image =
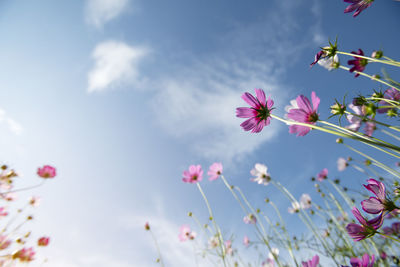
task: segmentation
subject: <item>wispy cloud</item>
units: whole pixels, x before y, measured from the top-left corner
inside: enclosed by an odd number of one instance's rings
[[[86,5],[86,18],[87,22],[99,28],[103,26],[104,24],[120,15],[127,7],[129,3],[129,0],[87,0]]]
[[[169,133],[192,147],[202,156],[211,160],[217,159],[227,161],[240,158],[263,146],[267,142],[273,140],[279,131],[279,124],[272,123],[260,134],[251,134],[242,130],[239,126],[242,120],[235,118],[235,107],[246,106],[240,97],[243,92],[248,91],[254,94],[254,88],[262,88],[272,95],[277,107],[284,107],[287,101],[287,97],[291,89],[285,82],[285,75],[288,64],[294,63],[305,48],[315,45],[313,39],[315,32],[311,25],[302,25],[297,16],[298,5],[288,1],[276,1],[276,7],[267,14],[265,18],[255,23],[237,26],[235,30],[220,37],[223,51],[216,51],[201,59],[194,57],[192,64],[185,64],[172,75],[158,81],[161,87],[158,93],[152,101],[155,113],[161,126]],[[305,32],[299,37],[298,30],[310,28],[310,32]],[[317,11],[309,11],[310,15]]]
[[[20,124],[10,117],[8,116],[4,110],[0,109],[0,123],[5,123],[5,124],[11,132],[12,132],[17,135],[19,135],[22,133],[23,129],[23,128]]]
[[[92,58],[95,60],[93,69],[88,73],[88,92],[103,91],[122,84],[127,83],[134,84],[140,82],[138,66],[142,58],[150,51],[144,47],[136,47],[130,46],[123,42],[113,41],[106,41],[97,45],[92,54]]]

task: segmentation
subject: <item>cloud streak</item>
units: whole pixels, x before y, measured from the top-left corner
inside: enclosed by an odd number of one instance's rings
[[[89,24],[93,25],[98,28],[101,28],[104,24],[117,17],[128,7],[129,0],[87,0],[86,5],[86,20]]]
[[[136,84],[140,82],[140,78],[138,66],[140,62],[148,53],[148,49],[144,47],[135,47],[127,45],[126,43],[111,40],[100,43],[96,46],[92,54],[92,57],[94,61],[94,66],[88,75],[88,92],[102,91],[113,88],[125,83],[132,84]]]
[[[7,115],[5,111],[1,109],[0,110],[0,123],[5,123],[8,129],[13,133],[17,135],[21,135],[23,130],[23,127],[16,121]]]

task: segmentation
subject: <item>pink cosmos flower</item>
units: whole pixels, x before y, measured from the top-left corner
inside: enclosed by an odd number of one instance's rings
[[[233,248],[232,247],[232,242],[231,240],[227,240],[226,242],[225,240],[225,250],[226,254],[232,256],[234,252]]]
[[[257,220],[255,216],[253,214],[249,214],[243,218],[244,223],[249,224],[256,224]]]
[[[368,184],[363,186],[377,197],[371,197],[368,199],[362,201],[361,204],[364,211],[371,214],[377,214],[386,211],[390,212],[396,208],[395,204],[390,200],[386,197],[385,186],[383,183],[378,181],[374,179],[371,179],[367,180]]]
[[[350,125],[345,127],[353,131],[358,131],[361,126],[363,119],[360,117],[365,116],[364,110],[363,112],[362,106],[357,106],[351,103],[351,104],[348,105],[353,111],[356,115],[352,115],[350,114],[346,116],[348,121],[349,121]]]
[[[32,247],[30,248],[23,248],[14,253],[12,256],[13,259],[18,259],[22,262],[29,262],[34,260],[35,251],[34,251]]]
[[[220,163],[213,163],[210,167],[208,173],[207,173],[209,176],[209,180],[212,181],[218,179],[218,177],[222,174],[223,168],[222,164]]]
[[[317,255],[315,255],[312,259],[306,262],[302,262],[302,266],[305,267],[316,267],[319,263],[319,256]]]
[[[262,130],[264,126],[270,125],[270,114],[273,109],[274,102],[269,96],[267,101],[264,91],[261,89],[255,89],[256,97],[247,92],[242,95],[242,99],[248,103],[252,107],[240,107],[236,109],[236,116],[240,118],[249,118],[239,125],[246,131],[250,131],[250,129],[253,133],[257,133]]]
[[[366,59],[360,58],[356,56],[355,55],[353,60],[349,60],[348,63],[350,65],[355,65],[348,71],[352,72],[356,71],[359,72],[363,72],[365,68],[365,67],[368,63],[368,60]],[[358,52],[354,52],[354,51],[351,52],[352,54],[364,56],[364,52],[360,49],[358,49]],[[355,77],[357,77],[361,74],[357,73],[356,72]],[[353,0],[348,0],[351,1]]]
[[[326,179],[327,179],[328,174],[328,170],[329,169],[325,168],[319,173],[318,172],[317,179],[317,180],[321,182]]]
[[[37,174],[41,177],[46,179],[50,178],[54,178],[56,175],[56,169],[53,167],[48,165],[44,165],[42,168],[38,168]]]
[[[341,157],[339,159],[338,157],[337,163],[337,167],[339,171],[344,171],[349,165],[346,159],[345,159]]]
[[[346,226],[346,229],[348,233],[354,240],[355,241],[360,241],[366,238],[370,237],[374,235],[377,229],[378,229],[382,226],[383,222],[383,214],[381,213],[377,217],[367,221],[361,214],[357,208],[353,206],[352,212],[353,214],[360,223],[361,225],[353,223],[351,223]]]
[[[189,240],[193,240],[196,236],[196,233],[191,231],[190,227],[187,225],[182,225],[180,228],[180,232],[178,236],[178,237],[181,242]]]
[[[243,243],[247,248],[249,246],[250,242],[250,241],[247,235],[245,235],[243,239]]]
[[[4,250],[4,249],[8,248],[11,243],[11,240],[7,239],[7,236],[5,235],[0,235],[0,250]]]
[[[347,13],[352,12],[356,10],[356,12],[354,12],[353,17],[354,17],[358,16],[361,12],[370,6],[374,0],[344,0],[344,2],[348,3],[352,3],[348,6],[347,6],[343,13]]]
[[[190,165],[188,170],[185,170],[183,173],[183,182],[190,183],[196,183],[201,181],[202,180],[203,172],[201,165]]]
[[[391,89],[387,89],[384,94],[384,98],[390,100],[399,101],[400,99],[400,91],[399,91],[394,88],[389,88]],[[391,109],[389,108],[381,108],[376,111],[379,113],[385,113],[389,111]],[[379,102],[380,105],[387,106],[389,105],[387,101],[383,100]]]
[[[298,96],[296,99],[296,103],[297,107],[296,106],[290,109],[287,115],[288,118],[294,121],[315,125],[319,117],[317,111],[320,102],[320,98],[318,98],[314,92],[311,93],[312,103],[313,107],[311,107],[311,104],[308,98],[303,95]],[[297,133],[297,136],[305,136],[311,129],[310,127],[297,125],[290,125],[289,132],[292,133]]]
[[[41,237],[40,239],[39,237],[37,244],[38,242],[38,246],[47,246],[49,243],[50,238],[48,237]]]
[[[372,267],[374,266],[375,256],[373,255],[371,255],[371,259],[367,253],[363,255],[362,259],[355,258],[351,258],[350,263],[352,267]]]
[[[8,212],[7,212],[5,207],[0,207],[0,218],[3,217],[7,216],[8,214]]]

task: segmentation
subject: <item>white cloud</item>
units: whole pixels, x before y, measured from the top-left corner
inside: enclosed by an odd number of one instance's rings
[[[136,84],[140,82],[139,76],[138,65],[143,57],[148,53],[148,49],[144,47],[132,47],[122,42],[112,41],[105,41],[96,46],[92,54],[95,64],[93,68],[88,75],[88,92],[101,91],[117,86],[123,83],[129,83]]]
[[[1,109],[0,110],[0,122],[4,122],[7,126],[10,131],[17,135],[19,135],[22,133],[23,129],[21,125],[13,119],[7,116],[5,111]]]
[[[104,24],[120,15],[128,6],[129,0],[87,0],[86,7],[86,18],[87,22],[99,28],[103,26]]]

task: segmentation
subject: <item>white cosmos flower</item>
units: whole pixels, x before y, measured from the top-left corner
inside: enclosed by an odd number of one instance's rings
[[[254,168],[250,171],[251,175],[256,176],[250,180],[256,182],[259,184],[269,185],[268,184],[271,178],[269,174],[267,172],[267,166],[263,164],[257,163]]]

